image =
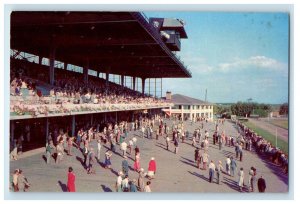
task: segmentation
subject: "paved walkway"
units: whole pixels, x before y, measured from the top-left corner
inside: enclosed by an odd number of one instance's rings
[[[179,144],[179,154],[173,154],[174,144],[170,145],[171,151],[165,150],[165,141],[162,137],[158,141],[137,137],[137,143],[141,152],[141,165],[146,171],[151,157],[155,157],[157,164],[157,171],[155,179],[151,180],[151,188],[153,192],[221,192],[238,193],[237,184],[237,174],[234,178],[226,175],[222,175],[222,180],[220,185],[208,182],[208,170],[197,169],[194,162],[194,152],[195,148],[191,146],[191,140]],[[63,163],[56,165],[52,159],[52,164],[47,165],[43,158],[43,153],[39,153],[19,160],[10,162],[10,172],[17,168],[21,168],[31,184],[30,191],[42,191],[59,192],[66,191],[67,173],[68,167],[72,166],[76,175],[76,190],[82,192],[115,192],[115,184],[117,176],[117,172],[121,169],[121,151],[117,147],[117,154],[113,154],[112,159],[112,171],[97,165],[96,171],[96,175],[88,175],[79,161],[84,156],[76,149],[73,157],[65,156]],[[237,161],[238,169],[243,166],[245,174],[245,184],[248,184],[248,172],[251,166],[256,167],[258,176],[263,175],[267,184],[266,192],[288,192],[288,179],[287,175],[283,174],[281,169],[267,161],[262,159],[254,152],[244,151],[244,158],[243,162]],[[210,159],[216,161],[221,160],[225,169],[225,160],[227,155],[234,155],[234,147],[225,147],[220,151],[217,145],[210,144],[209,151]],[[225,124],[220,126],[220,131],[225,130],[227,134],[237,136],[237,131],[232,123],[226,121]],[[185,127],[192,133],[195,128],[200,126],[200,123],[192,124],[185,122]],[[211,136],[214,129],[214,123],[204,123],[204,129],[209,130]],[[138,178],[138,173],[129,170],[129,179]],[[102,147],[101,161],[104,162],[104,153],[107,147]],[[134,135],[140,135],[139,131],[130,133],[126,141]],[[133,160],[134,156],[133,153],[129,159],[129,163],[133,168]],[[166,122],[171,125],[171,120]],[[91,144],[96,148],[96,143]]]
[[[274,135],[276,135],[276,129],[277,131],[277,136],[283,140],[287,142],[288,142],[288,130],[285,129],[272,124],[262,119],[258,120],[249,118],[249,122],[253,123],[256,126]]]

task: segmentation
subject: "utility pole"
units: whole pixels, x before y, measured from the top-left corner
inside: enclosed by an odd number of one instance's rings
[[[276,130],[276,149],[278,147],[277,144],[277,127]]]

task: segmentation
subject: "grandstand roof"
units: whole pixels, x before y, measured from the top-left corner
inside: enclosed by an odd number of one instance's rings
[[[191,77],[191,74],[179,59],[168,49],[157,31],[150,25],[145,17],[139,12],[70,12],[20,11],[16,11],[11,13],[11,48],[44,57],[49,57],[51,50],[55,50],[55,59],[66,63],[89,68],[101,72],[107,72],[113,74],[141,77],[142,78],[174,78]]]
[[[173,95],[172,96],[170,102],[175,104],[176,105],[205,105],[203,104],[211,105],[211,103],[207,102],[197,99],[186,96],[179,94],[175,94]]]

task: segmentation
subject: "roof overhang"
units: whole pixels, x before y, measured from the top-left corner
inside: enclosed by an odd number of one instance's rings
[[[149,24],[140,12],[75,12],[16,11],[11,13],[11,49],[27,52],[38,56],[50,58],[48,57],[54,54],[56,60],[70,64],[89,68],[99,72],[106,72],[114,74],[140,77],[143,78],[180,78],[191,77],[191,74],[183,64],[166,46],[158,34]]]

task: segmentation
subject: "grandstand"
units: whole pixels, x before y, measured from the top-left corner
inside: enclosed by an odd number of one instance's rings
[[[10,141],[19,140],[22,136],[24,141],[23,150],[44,146],[50,130],[53,126],[66,127],[70,135],[74,135],[79,124],[88,123],[101,129],[107,121],[114,122],[123,120],[132,121],[142,114],[160,113],[161,109],[172,105],[162,99],[162,79],[191,77],[191,73],[174,53],[181,48],[180,38],[187,38],[182,21],[178,19],[147,18],[142,12],[55,12],[17,11],[11,13],[11,58],[10,65],[11,69],[10,128]],[[31,136],[27,139],[28,131]]]

